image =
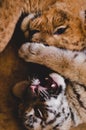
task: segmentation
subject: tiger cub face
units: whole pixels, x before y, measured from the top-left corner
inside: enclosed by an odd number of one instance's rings
[[[24,19],[22,23],[21,27],[26,37],[28,37],[29,40],[30,38],[30,42],[44,43],[46,45],[50,45],[62,48],[73,50],[81,50],[85,48],[86,46],[86,29],[84,25],[85,20],[82,20],[81,17],[76,16],[67,10],[67,7],[64,8],[64,4],[59,7],[58,4],[54,6],[53,6],[45,11],[41,13],[37,14],[31,14]],[[84,11],[83,12],[83,18],[86,15]]]
[[[65,127],[65,130],[67,130],[69,129],[71,125],[71,121],[70,119],[71,115],[70,112],[70,108],[69,108],[65,93],[66,89],[66,86],[64,78],[59,75],[55,73],[51,73],[48,77],[43,80],[43,84],[39,79],[34,79],[32,80],[30,85],[28,86],[24,95],[23,102],[21,106],[20,104],[20,108],[22,106],[21,117],[23,118],[24,126],[29,130],[55,130],[59,129],[63,130]],[[30,104],[29,102],[30,100]]]

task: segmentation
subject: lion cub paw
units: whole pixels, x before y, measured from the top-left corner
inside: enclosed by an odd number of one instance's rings
[[[19,56],[25,60],[26,61],[32,61],[36,58],[38,58],[42,51],[45,47],[43,44],[39,43],[26,43],[24,44],[23,44],[19,50]]]

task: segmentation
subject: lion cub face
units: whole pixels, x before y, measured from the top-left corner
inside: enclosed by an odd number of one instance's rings
[[[33,16],[30,15],[23,20],[21,28],[23,28],[22,29],[28,37],[28,32],[31,36],[29,37],[31,42],[41,42],[47,45],[52,45],[57,47],[69,49],[74,50],[80,50],[86,47],[86,38],[82,23],[80,19],[75,17],[70,13],[67,11],[62,10],[55,6],[45,11],[42,14],[38,15],[34,15],[33,13]]]

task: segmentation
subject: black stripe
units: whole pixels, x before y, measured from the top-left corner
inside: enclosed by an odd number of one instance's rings
[[[77,100],[82,108],[86,109],[86,108],[83,103],[83,101],[81,101],[80,97],[81,97],[79,93],[77,93],[76,88],[75,89],[74,85],[72,85],[72,89],[74,93],[76,96]],[[84,87],[83,85],[75,84],[78,85],[81,87],[81,86]]]
[[[74,114],[75,113],[73,113],[71,108],[70,107],[71,118],[75,123]]]
[[[57,124],[54,128],[53,126],[53,130],[58,130],[57,127],[59,127],[60,124]]]
[[[83,88],[86,92],[86,86],[82,84],[78,83],[79,86],[83,87]]]
[[[56,118],[59,118],[61,115],[61,113],[58,113],[56,116]]]
[[[51,124],[56,121],[56,116],[55,118],[51,120],[48,122],[47,121],[47,125]]]
[[[67,79],[65,80],[68,86],[69,83],[71,87],[71,88],[73,91],[73,92],[76,96],[77,100],[79,104],[82,108],[86,109],[86,108],[83,103],[83,101],[81,101],[80,97],[81,97],[79,93],[77,93],[76,86],[77,88],[77,84],[81,89],[82,86],[85,92],[86,90],[86,86],[82,84],[75,82],[76,81],[71,82],[71,81]]]

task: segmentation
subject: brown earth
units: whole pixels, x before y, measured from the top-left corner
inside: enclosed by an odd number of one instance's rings
[[[33,73],[34,73],[35,69],[36,69],[37,72],[37,64],[35,68],[33,64],[28,64],[23,61],[23,60],[18,57],[18,53],[17,52],[20,45],[23,41],[24,41],[23,36],[19,28],[19,26],[16,30],[17,33],[14,33],[14,35],[11,40],[7,47],[4,51],[4,52],[0,54],[0,130],[25,130],[25,129],[22,125],[19,119],[18,120],[17,109],[17,102],[16,98],[12,95],[12,88],[15,83],[25,79],[30,75]],[[86,130],[86,125],[80,125],[80,127],[71,130]],[[39,73],[41,72],[40,70]]]

